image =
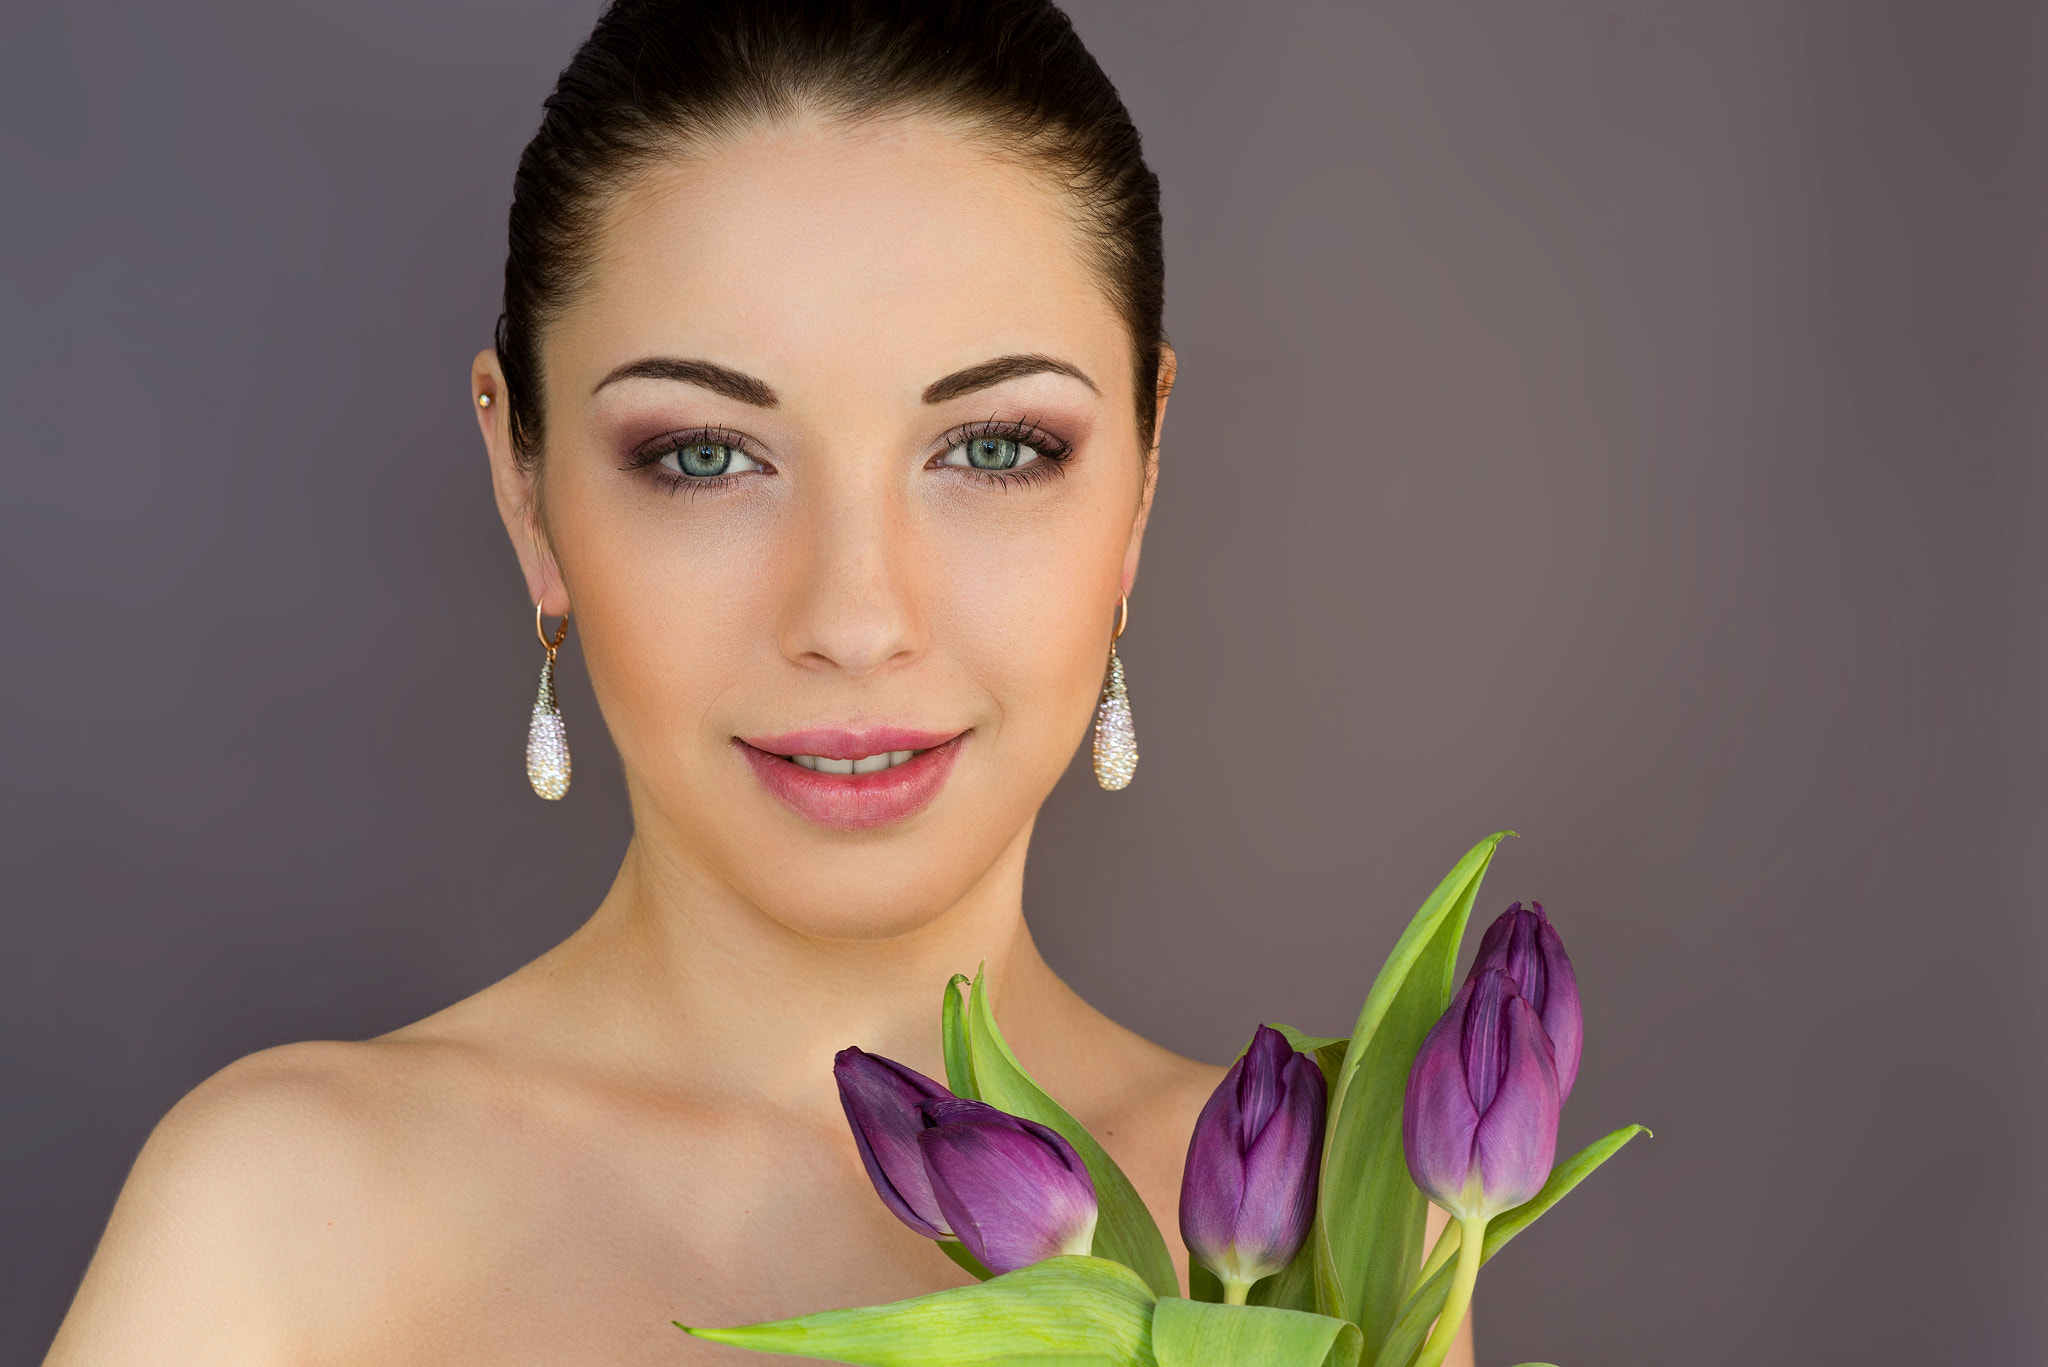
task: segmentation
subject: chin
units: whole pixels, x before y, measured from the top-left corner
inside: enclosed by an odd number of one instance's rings
[[[929,895],[923,900],[820,898],[796,896],[758,903],[763,913],[789,930],[810,938],[845,941],[887,941],[919,932],[945,915],[956,899]]]
[[[833,831],[784,828],[767,841],[760,826],[733,831],[734,839],[712,855],[709,872],[767,918],[803,936],[842,941],[883,941],[921,932],[970,899],[991,879],[1002,879],[1012,851],[1021,853],[1031,825],[1027,811],[1011,822],[953,819],[932,811],[911,828],[887,837],[878,833],[852,837]]]

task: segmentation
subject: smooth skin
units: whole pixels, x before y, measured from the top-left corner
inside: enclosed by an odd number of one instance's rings
[[[1223,1072],[1152,1045],[1089,1007],[1041,960],[1021,911],[1025,852],[1037,810],[1087,732],[1120,599],[1134,581],[1157,461],[1138,444],[1129,337],[1107,300],[1066,201],[1042,172],[990,152],[967,131],[916,118],[840,124],[804,117],[756,129],[658,169],[612,203],[594,276],[544,338],[547,443],[536,484],[513,458],[496,354],[478,355],[470,379],[497,499],[530,592],[551,617],[573,608],[572,626],[626,773],[636,828],[614,887],[585,926],[530,966],[428,1019],[372,1041],[285,1045],[234,1063],[183,1099],[148,1140],[48,1361],[52,1364],[739,1364],[770,1359],[686,1337],[669,1325],[749,1322],[910,1296],[966,1281],[958,1267],[888,1214],[864,1176],[830,1077],[833,1052],[853,1043],[941,1077],[936,1012],[946,978],[985,962],[997,1017],[1024,1064],[1098,1136],[1147,1200],[1185,1277],[1176,1196],[1192,1121]],[[884,828],[849,832],[812,823],[771,795],[740,756],[734,737],[882,725],[967,733],[949,780],[925,809]],[[1028,478],[1047,455],[996,478],[960,462],[960,429],[990,422],[1031,429],[1069,458]],[[713,432],[738,455],[718,481],[636,462],[679,434]],[[649,357],[706,362],[766,385],[772,405],[682,378],[605,378]],[[1054,358],[1076,375],[1048,369],[927,403],[932,382],[1006,355]],[[569,718],[573,743],[599,745],[592,718]],[[1169,353],[1156,388],[1162,418],[1174,371]]]

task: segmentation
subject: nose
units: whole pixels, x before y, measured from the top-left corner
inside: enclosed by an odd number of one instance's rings
[[[855,491],[842,484],[813,500],[796,540],[780,643],[785,656],[805,668],[835,670],[853,677],[865,677],[915,657],[924,648],[928,629],[918,601],[913,520],[903,502],[878,487]]]

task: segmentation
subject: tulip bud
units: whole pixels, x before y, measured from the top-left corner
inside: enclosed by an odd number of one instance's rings
[[[1403,1121],[1404,1148],[1411,1176],[1422,1191],[1454,1217],[1480,1220],[1532,1198],[1545,1184],[1554,1158],[1561,1102],[1552,1046],[1532,1005],[1519,994],[1515,980],[1499,968],[1483,968],[1468,979],[1417,1051],[1406,1091]]]
[[[1189,1147],[1180,1198],[1180,1228],[1189,1253],[1223,1281],[1228,1301],[1241,1304],[1251,1283],[1284,1269],[1303,1244],[1315,1214],[1319,1165],[1327,1099],[1324,1075],[1313,1059],[1292,1049],[1279,1031],[1261,1025],[1247,1051],[1231,1067],[1198,1116]]]
[[[1489,967],[1502,970],[1514,980],[1519,994],[1537,1014],[1553,1047],[1561,1103],[1568,1098],[1574,1084],[1582,1053],[1583,1019],[1574,970],[1558,935],[1538,902],[1526,910],[1516,901],[1488,928],[1479,949],[1470,977]]]
[[[1098,1212],[1094,1181],[1069,1141],[1047,1126],[1009,1114],[982,1102],[947,1096],[919,1103],[926,1127],[917,1138],[939,1210],[952,1234],[985,1266],[1000,1275],[1059,1254],[1086,1254],[1091,1250]]]
[[[865,1168],[879,1196],[892,1213],[919,1234],[936,1239],[953,1237],[939,1208],[917,1139],[927,1123],[917,1108],[923,1101],[952,1097],[952,1093],[931,1078],[894,1061],[849,1046],[835,1055],[834,1072],[841,1100]]]

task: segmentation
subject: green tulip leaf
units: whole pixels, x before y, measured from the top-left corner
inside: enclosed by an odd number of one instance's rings
[[[1318,1213],[1309,1240],[1314,1262],[1314,1309],[1349,1319],[1362,1329],[1364,1358],[1375,1360],[1400,1310],[1414,1271],[1422,1260],[1426,1202],[1407,1172],[1402,1136],[1402,1117],[1408,1076],[1419,1045],[1449,1003],[1459,948],[1485,873],[1501,841],[1514,832],[1501,831],[1476,844],[1433,891],[1399,939],[1369,991],[1332,1087],[1319,1190]],[[1300,1295],[1303,1278],[1275,1290]]]
[[[1225,1300],[1225,1289],[1219,1277],[1192,1257],[1189,1264],[1189,1299],[1199,1302],[1219,1304]]]
[[[1127,1177],[1090,1133],[1032,1079],[1011,1052],[994,1019],[981,972],[973,980],[967,1011],[967,1034],[972,1073],[981,1100],[1007,1112],[1047,1125],[1069,1140],[1087,1167],[1095,1188],[1099,1214],[1091,1251],[1096,1257],[1115,1261],[1136,1271],[1157,1296],[1179,1297],[1181,1293],[1173,1264],[1157,1225]]]
[[[1482,1255],[1482,1265],[1637,1135],[1650,1132],[1641,1125],[1628,1125],[1602,1138],[1554,1168],[1544,1187],[1529,1201],[1494,1216],[1488,1225]],[[1418,1285],[1401,1306],[1400,1314],[1374,1358],[1374,1367],[1406,1367],[1424,1341],[1448,1297],[1456,1260],[1451,1259]]]
[[[1347,1321],[1295,1310],[1213,1304],[1171,1298],[1158,1301],[1153,1311],[1152,1348],[1159,1367],[1356,1367],[1362,1349],[1359,1328]]]
[[[960,1287],[885,1305],[826,1311],[785,1321],[718,1329],[677,1325],[693,1336],[755,1350],[875,1367],[954,1367],[967,1364],[1024,1364],[1028,1367],[1157,1367],[1150,1343],[1153,1295],[1138,1276],[1120,1263],[1079,1255],[1054,1257],[974,1286]]]
[[[997,1274],[980,1262],[960,1241],[953,1239],[941,1239],[933,1241],[949,1258],[980,1281],[988,1281]]]
[[[942,1048],[948,1088],[957,1096],[969,1099],[981,1099],[975,1085],[970,1048],[968,1040],[966,998],[961,989],[969,985],[971,980],[962,974],[954,974],[947,984],[942,1007]]]
[[[1312,1226],[1310,1237],[1286,1268],[1279,1273],[1255,1283],[1248,1294],[1248,1303],[1256,1306],[1322,1313],[1316,1307],[1341,1305],[1341,1290],[1332,1279],[1326,1277],[1327,1265],[1317,1259],[1317,1244]]]

